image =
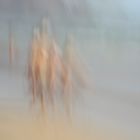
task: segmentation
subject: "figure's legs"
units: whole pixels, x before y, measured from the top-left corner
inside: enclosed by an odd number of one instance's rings
[[[29,79],[30,81],[31,95],[31,108],[34,108],[36,101],[37,85],[36,81],[37,83],[35,76],[36,75],[31,75],[31,78]]]
[[[52,78],[48,79],[50,80],[49,87],[49,99],[53,112],[54,110],[54,89],[55,85],[54,82],[55,82]]]
[[[13,63],[13,54],[12,56],[11,52],[9,52],[9,65],[10,69],[12,69]]]
[[[35,104],[35,100],[36,88],[36,83],[35,78],[32,77],[32,104],[34,105]]]
[[[46,84],[46,78],[44,69],[41,69],[39,73],[38,85],[39,87],[38,88],[39,90],[38,95],[39,93],[40,102],[42,113],[45,113],[45,98]]]
[[[71,81],[70,81],[67,79],[63,84],[63,98],[65,110],[68,117],[71,118],[71,108],[72,110],[71,105],[71,94],[70,96],[72,89]]]

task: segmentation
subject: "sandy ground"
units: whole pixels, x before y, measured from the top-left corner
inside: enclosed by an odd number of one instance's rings
[[[42,118],[41,116],[34,117],[30,115],[30,117],[23,113],[19,113],[18,111],[12,111],[8,110],[10,111],[5,111],[0,113],[0,139],[3,140],[25,140],[23,139],[30,140],[80,140],[136,140],[140,139],[140,135],[137,133],[129,133],[119,128],[118,129],[111,127],[108,125],[103,125],[101,126],[96,123],[86,121],[80,122],[74,121],[74,119],[71,123],[65,118],[61,117],[57,117],[52,119],[45,117]]]
[[[82,140],[140,140],[140,121],[139,116],[140,114],[138,108],[132,104],[127,99],[126,101],[119,97],[109,93],[104,95],[101,93],[93,95],[83,96],[85,100],[77,101],[73,110],[73,116],[71,122],[63,113],[57,112],[55,116],[49,115],[42,116],[39,112],[35,113],[30,110],[29,105],[26,87],[25,79],[21,73],[14,72],[10,72],[7,70],[1,70],[0,79],[1,83],[0,106],[0,139],[3,140],[36,140]]]

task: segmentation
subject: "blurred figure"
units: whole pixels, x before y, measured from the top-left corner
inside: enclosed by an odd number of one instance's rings
[[[64,102],[68,115],[71,115],[72,104],[71,103],[74,90],[74,86],[76,88],[79,88],[76,86],[84,87],[82,86],[86,86],[86,80],[85,74],[83,70],[84,69],[82,63],[80,63],[80,57],[79,57],[76,49],[74,45],[74,39],[72,35],[70,35],[67,40],[66,43],[66,45],[64,49],[63,58],[63,63],[62,78],[62,82],[63,96]]]
[[[36,81],[37,83],[36,78],[37,80],[36,76],[37,78],[36,70],[37,52],[38,52],[39,42],[40,37],[39,30],[35,28],[34,30],[33,37],[32,41],[31,48],[29,56],[28,65],[28,78],[31,90],[32,96],[32,105],[34,105],[36,100],[37,85]]]
[[[50,42],[48,37],[47,28],[46,20],[45,18],[42,22],[41,27],[41,31],[38,29],[34,31],[34,35],[32,45],[31,53],[29,63],[29,67],[28,65],[29,71],[29,78],[31,82],[32,92],[33,98],[32,100],[34,105],[36,98],[39,98],[41,105],[41,109],[43,113],[45,110],[45,102],[46,98],[45,96],[47,91],[47,87],[48,81],[47,83],[49,76],[48,78],[49,62],[49,56],[50,56],[49,52]]]
[[[45,100],[46,86],[47,82],[46,84],[46,76],[47,78],[46,74],[47,68],[48,64],[47,66],[48,60],[48,54],[45,47],[42,46],[41,45],[38,49],[36,61],[36,75],[37,73],[36,78],[37,82],[38,82],[36,86],[38,86],[39,92],[38,90],[38,95],[40,98],[42,110],[44,113],[45,102],[44,104]]]
[[[10,26],[9,33],[9,45],[8,49],[9,57],[9,64],[11,69],[16,62],[16,66],[17,65],[18,57],[18,50],[16,46],[15,40],[13,36],[13,34],[11,30],[11,28]]]
[[[56,90],[57,83],[58,73],[60,71],[61,67],[61,58],[60,51],[55,41],[56,40],[52,40],[49,50],[49,56],[48,71],[48,85],[49,99],[51,102],[53,108],[54,110],[54,98]]]
[[[31,53],[29,57],[28,74],[28,78],[30,82],[30,86],[32,95],[32,105],[34,105],[38,99],[40,103],[42,112],[46,111],[45,110],[45,104],[46,98],[49,103],[50,103],[53,110],[54,112],[54,109],[55,105],[54,100],[56,96],[56,89],[58,85],[59,76],[61,76],[62,80],[61,79],[62,89],[62,95],[64,103],[65,108],[68,115],[71,116],[71,105],[73,89],[74,85],[77,89],[77,85],[83,86],[86,85],[83,69],[82,71],[82,63],[80,63],[80,57],[78,57],[78,55],[74,45],[74,40],[72,36],[68,37],[66,45],[64,49],[63,55],[62,55],[56,42],[54,39],[50,39],[47,32],[47,22],[45,18],[42,22],[41,27],[41,33],[39,29],[35,29],[32,42]]]
[[[69,47],[72,47],[69,41],[71,40],[67,40],[66,46],[65,46],[63,54],[63,63],[62,67],[63,65],[62,74],[62,94],[65,108],[68,115],[71,116],[71,109],[70,96],[72,95],[70,95],[72,92],[72,66],[71,62],[72,64],[72,58],[73,60],[72,55],[70,50],[71,48]]]
[[[49,42],[49,39],[47,25],[47,20],[48,19],[44,18],[41,23],[40,34],[41,38],[40,36],[41,42],[40,40],[41,46],[42,46],[46,48],[48,48],[50,40]]]
[[[47,53],[46,48],[40,34],[40,31],[38,29],[34,31],[34,35],[33,39],[31,52],[28,69],[29,77],[30,82],[31,80],[32,96],[32,100],[33,106],[37,98],[39,98],[41,106],[42,113],[43,111],[44,113],[45,105],[45,100],[44,102],[45,96],[44,98],[45,94],[44,93],[46,89],[46,77],[47,61],[48,57]]]
[[[42,82],[43,86],[45,89],[45,95],[48,95],[45,97],[49,100],[46,100],[51,102],[51,104],[53,104],[52,101],[53,102],[52,98],[49,97],[51,97],[50,94],[49,89],[48,91],[49,85],[48,86],[50,78],[49,76],[49,72],[50,68],[49,69],[50,59],[50,51],[51,43],[50,39],[48,35],[47,24],[47,20],[45,17],[42,21],[41,26],[41,37],[40,44],[42,52],[46,53],[46,61],[44,58],[44,62],[41,62],[40,63],[40,67],[42,67],[42,71],[40,71],[42,76],[41,77]],[[41,61],[41,59],[39,60]]]

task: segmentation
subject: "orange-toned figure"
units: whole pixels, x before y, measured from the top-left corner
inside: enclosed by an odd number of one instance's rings
[[[39,90],[38,93],[39,98],[40,98],[42,110],[44,110],[45,105],[45,101],[46,85],[46,76],[47,78],[46,74],[47,68],[47,63],[48,55],[46,49],[42,47],[39,47],[37,56],[36,65],[36,75],[37,73],[36,78],[37,82],[38,86],[37,84]]]
[[[54,110],[54,98],[56,91],[57,82],[58,74],[61,68],[61,63],[60,52],[58,47],[55,41],[56,40],[52,40],[51,44],[49,48],[49,55],[48,70],[48,80],[47,78],[48,83],[47,88],[48,86],[48,93],[49,99],[51,102],[51,104]]]
[[[44,98],[44,92],[46,85],[46,78],[45,73],[46,75],[47,61],[47,56],[48,58],[46,48],[42,46],[41,38],[39,30],[38,32],[35,32],[36,37],[33,39],[30,60],[28,68],[28,73],[29,79],[31,83],[32,95],[33,99],[32,97],[33,104],[35,103],[36,99],[40,98],[39,99],[41,104],[41,108],[43,112],[45,107]]]
[[[35,29],[34,32],[33,40],[32,41],[31,48],[29,56],[28,65],[28,78],[31,90],[32,99],[32,103],[34,106],[36,99],[37,85],[36,76],[37,78],[36,67],[37,55],[39,44],[39,36],[40,38],[39,33],[39,31]]]
[[[48,23],[47,19],[44,18],[42,22],[42,26],[41,30],[42,28],[41,36],[42,40],[41,42],[43,47],[47,49],[46,50],[48,56],[47,59],[48,57],[46,64],[46,74],[44,74],[44,78],[46,75],[46,83],[47,91],[46,91],[48,102],[51,103],[51,106],[54,112],[54,100],[56,85],[57,77],[57,73],[60,66],[59,65],[60,61],[59,59],[59,55],[58,51],[59,52],[57,44],[56,44],[55,40],[51,39],[53,40],[49,39],[47,28],[48,24]]]
[[[48,89],[49,73],[49,66],[50,56],[49,49],[51,44],[50,41],[47,30],[47,20],[45,19],[42,20],[41,30],[41,34],[40,47],[42,49],[40,49],[42,53],[42,55],[40,55],[38,60],[43,62],[39,62],[40,64],[40,78],[42,79],[40,79],[42,82],[42,87],[44,94],[44,99],[48,98],[48,100],[50,100],[49,95]],[[46,93],[48,96],[45,97]]]

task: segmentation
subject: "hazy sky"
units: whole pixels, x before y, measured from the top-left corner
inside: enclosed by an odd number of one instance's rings
[[[0,15],[5,15],[5,14],[9,15],[13,14],[14,15],[39,15],[44,16],[48,15],[52,18],[59,18],[62,20],[68,21],[68,22],[73,20],[76,21],[76,20],[81,22],[80,19],[87,22],[88,23],[93,20],[98,19],[103,19],[108,20],[106,19],[121,20],[129,20],[130,22],[134,22],[139,23],[140,19],[140,8],[139,10],[140,5],[140,1],[138,0],[0,0]]]
[[[138,0],[88,0],[90,7],[91,8],[93,13],[95,16],[99,16],[115,18],[120,18],[124,19],[122,18],[134,19],[139,20],[140,18],[140,1]]]
[[[39,13],[51,12],[55,11],[57,14],[58,10],[59,12],[63,11],[63,13],[66,5],[67,7],[67,11],[70,8],[72,8],[76,6],[78,6],[82,9],[86,7],[84,0],[73,0],[75,1],[71,0],[0,0],[0,11],[4,13],[10,12],[15,13],[23,13],[28,11],[30,13],[36,12]]]
[[[138,0],[85,0],[87,1],[81,0],[0,0],[0,11],[3,12],[23,13],[28,11],[33,12],[35,11],[40,12],[44,12],[48,10],[54,11],[55,10],[59,9],[63,10],[65,4],[67,7],[67,11],[68,9],[68,8],[79,7],[82,9],[84,7],[86,10],[88,3],[88,9],[89,7],[91,8],[90,10],[93,14],[96,10],[97,11],[100,13],[104,14],[104,12],[108,14],[111,12],[113,13],[111,14],[119,13],[121,9],[121,11],[125,12],[123,13],[130,17],[139,17],[140,13],[139,6],[140,8],[140,1]]]

